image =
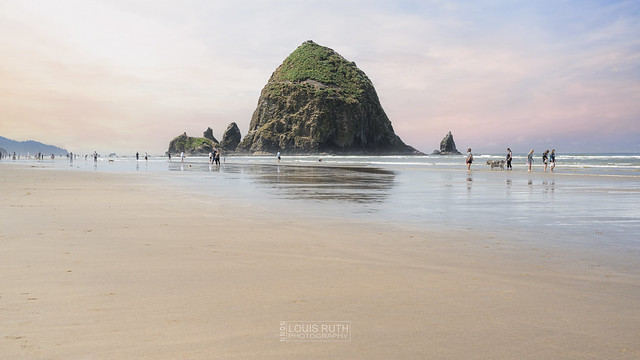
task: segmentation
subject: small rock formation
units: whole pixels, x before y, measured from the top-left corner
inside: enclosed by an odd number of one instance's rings
[[[169,144],[168,153],[175,154],[179,154],[180,152],[184,152],[188,155],[206,155],[212,151],[213,147],[218,145],[220,145],[208,138],[200,137],[193,137],[187,136],[186,132],[174,138]]]
[[[461,154],[457,149],[455,145],[451,131],[448,132],[448,133],[443,139],[440,144],[440,149],[438,150],[434,150],[432,154],[435,155],[461,155]]]
[[[306,41],[287,57],[275,71],[263,89],[252,117],[248,133],[238,146],[238,150],[253,153],[272,153],[279,152],[306,154],[320,153],[381,154],[421,154],[417,150],[407,145],[395,134],[390,121],[380,103],[372,82],[353,62],[347,60],[333,50],[310,41]]]
[[[208,139],[214,142],[215,143],[219,143],[217,139],[216,140],[213,134],[213,129],[212,129],[209,127],[208,127],[203,134],[204,138]]]
[[[231,122],[233,123],[229,124],[224,133],[220,145],[224,150],[229,151],[235,151],[238,145],[241,141],[241,133],[238,126],[235,122]]]

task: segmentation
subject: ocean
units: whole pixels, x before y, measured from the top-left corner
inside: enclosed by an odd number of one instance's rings
[[[188,157],[183,164],[176,156],[169,162],[166,157],[150,157],[149,162],[132,157],[100,158],[94,163],[93,159],[78,158],[71,162],[65,158],[38,160],[0,160],[0,170],[3,163],[21,163],[39,167],[100,172],[137,173],[157,181],[164,181],[177,191],[199,196],[215,205],[215,198],[220,197],[287,217],[304,216],[324,221],[329,227],[332,220],[373,221],[403,228],[429,230],[455,230],[478,234],[510,234],[510,241],[536,245],[577,247],[617,252],[640,251],[640,154],[575,154],[558,156],[555,172],[544,172],[540,157],[536,156],[532,172],[526,171],[526,154],[514,154],[513,171],[489,168],[485,161],[503,159],[503,155],[477,154],[471,171],[467,171],[463,156],[285,156],[279,164],[273,156],[223,156],[221,167],[211,166],[206,157]]]

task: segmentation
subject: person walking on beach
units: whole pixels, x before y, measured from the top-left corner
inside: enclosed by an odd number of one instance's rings
[[[98,155],[96,150],[95,152],[94,150],[93,158],[94,156],[94,162],[97,162]]]
[[[214,159],[215,165],[220,166],[220,150],[218,149],[217,148],[214,157]]]
[[[181,152],[180,156],[181,158],[181,162],[184,162],[185,157],[184,152]]]
[[[548,162],[548,157],[549,151],[550,150],[546,149],[542,156],[542,160],[544,164],[544,172],[548,171],[547,170]]]
[[[171,162],[171,153],[169,152],[167,152],[168,157],[168,161]]]
[[[144,157],[145,161],[148,161],[148,156],[147,152],[145,152],[145,156]]]
[[[507,170],[512,170],[512,152],[510,148],[507,148],[506,162],[507,164]]]
[[[552,149],[550,156],[551,169],[550,167],[551,172],[554,172],[555,164],[556,166],[555,155],[555,149]]]
[[[530,172],[532,168],[532,164],[534,160],[533,159],[533,155],[534,151],[535,150],[531,149],[527,156],[527,160],[528,170]]]
[[[136,152],[136,159],[138,162],[139,158],[139,152]]]
[[[277,154],[277,158],[278,164],[281,160],[281,154],[278,150]]]
[[[209,163],[212,164],[213,164],[214,159],[214,155],[212,151],[211,150],[209,153]],[[215,147],[214,149],[213,151],[215,151]]]
[[[470,170],[470,167],[473,161],[473,156],[471,152],[471,148],[468,148],[467,154],[466,157],[466,162],[468,170]]]

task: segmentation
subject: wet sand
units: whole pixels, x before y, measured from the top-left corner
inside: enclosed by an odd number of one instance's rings
[[[422,359],[426,358],[527,359],[637,359],[640,355],[637,336],[640,332],[640,273],[633,260],[603,262],[595,256],[565,248],[533,247],[508,240],[517,233],[409,229],[362,219],[336,219],[301,215],[282,217],[250,202],[179,191],[145,174],[125,174],[58,170],[2,165],[0,176],[0,355],[15,359],[243,359],[250,358],[283,359],[318,358],[370,359]],[[350,321],[350,342],[281,342],[279,330],[281,321]]]

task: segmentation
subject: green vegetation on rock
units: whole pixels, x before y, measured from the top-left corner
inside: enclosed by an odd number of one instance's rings
[[[366,75],[352,62],[348,61],[331,49],[316,44],[312,41],[307,41],[290,54],[274,74],[273,82],[291,82],[296,84],[301,83],[318,94],[325,93],[330,96],[343,96],[352,100],[357,100],[363,92],[363,87],[372,85]]]
[[[184,152],[187,154],[194,155],[196,154],[200,155],[209,153],[217,143],[215,143],[211,140],[206,138],[200,137],[194,137],[188,136],[185,132],[181,135],[176,137],[170,142],[168,152],[171,153],[177,153]]]

